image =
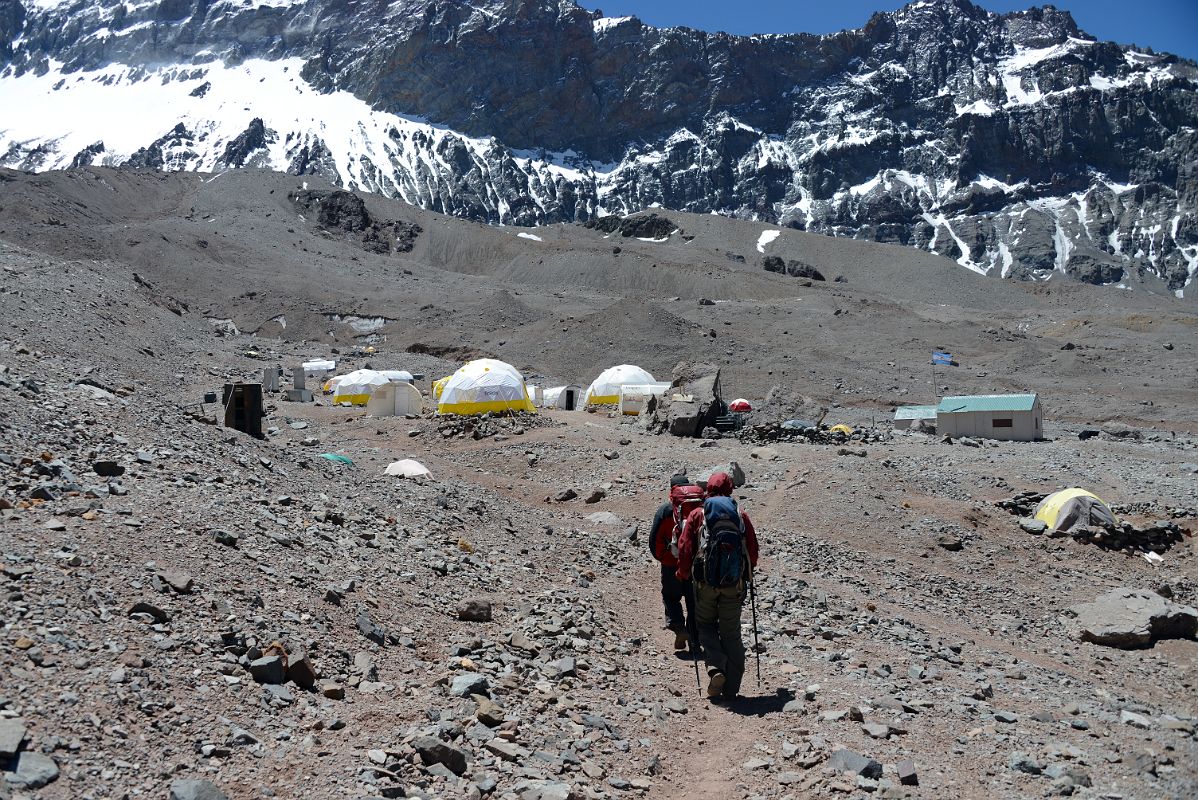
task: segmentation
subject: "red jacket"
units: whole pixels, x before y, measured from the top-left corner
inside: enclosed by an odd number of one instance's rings
[[[679,552],[676,576],[680,581],[689,581],[691,577],[691,570],[697,546],[698,531],[704,523],[704,509],[698,508],[691,512],[685,521],[679,539]],[[739,511],[744,525],[746,547],[752,567],[757,568],[759,549],[755,529],[749,517],[744,511]],[[731,477],[724,473],[714,473],[708,481],[707,492],[709,496],[725,495],[730,496],[733,488]]]

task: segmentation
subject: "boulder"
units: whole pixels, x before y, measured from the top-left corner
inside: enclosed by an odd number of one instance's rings
[[[1069,607],[1067,614],[1074,618],[1078,639],[1096,644],[1125,649],[1148,647],[1158,640],[1171,638],[1193,639],[1198,631],[1198,612],[1192,607],[1176,604],[1153,592],[1141,589],[1116,588],[1109,591],[1090,602]]]
[[[15,772],[5,774],[4,779],[13,787],[19,789],[39,789],[58,779],[59,770],[54,760],[48,756],[36,752],[26,751],[20,754],[16,764]]]
[[[720,385],[720,370],[715,364],[696,362],[680,362],[673,370],[670,388],[660,397],[650,398],[641,416],[642,422],[649,431],[656,433],[668,433],[681,437],[700,437],[705,428],[714,427],[716,421],[725,411]]]

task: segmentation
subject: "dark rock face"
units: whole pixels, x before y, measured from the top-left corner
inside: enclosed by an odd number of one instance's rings
[[[85,148],[75,155],[71,163],[71,169],[92,165],[97,157],[105,151],[105,145],[101,140]]]
[[[300,190],[291,194],[288,199],[302,212],[316,212],[316,222],[321,228],[342,231],[349,234],[357,234],[363,248],[372,253],[381,254],[410,252],[422,229],[418,224],[391,220],[377,220],[372,217],[361,197],[351,192],[341,191]]]
[[[275,132],[266,129],[261,118],[254,118],[245,131],[227,144],[223,155],[219,163],[224,166],[235,167],[241,167],[246,166],[251,157],[260,152],[277,139]],[[164,4],[169,0],[163,0]]]
[[[195,136],[180,122],[171,131],[153,142],[147,147],[137,151],[125,162],[124,166],[147,169],[162,170],[179,169],[197,154],[195,148]]]
[[[584,226],[610,234],[618,232],[624,238],[664,239],[681,230],[672,221],[655,213],[625,217],[610,215],[586,222]]]
[[[190,96],[204,101],[219,83],[210,53],[231,65],[296,57],[303,66],[289,76],[321,91],[345,90],[379,112],[420,116],[452,130],[402,120],[350,154],[320,126],[285,130],[283,120],[257,119],[239,133],[149,146],[125,159],[132,165],[171,169],[258,165],[323,176],[343,186],[393,195],[439,212],[496,223],[530,225],[628,215],[650,207],[728,214],[833,235],[899,243],[940,253],[977,272],[1030,281],[1062,274],[1097,284],[1146,279],[1179,291],[1198,271],[1198,66],[1189,61],[1091,40],[1066,13],[1047,7],[998,16],[963,0],[933,0],[874,15],[861,30],[826,35],[740,37],[601,18],[568,0],[400,0],[384,7],[320,0],[277,8],[169,1],[138,8],[88,2],[29,12],[17,0],[0,0],[0,63],[9,75],[46,71],[54,58],[67,74],[119,63],[150,72],[178,65],[162,79],[194,81]],[[34,169],[69,165],[75,153],[55,154],[59,130],[36,142],[0,142],[0,164]],[[206,131],[210,120],[187,118],[183,130]],[[107,26],[112,37],[90,35]],[[280,141],[286,156],[271,155]]]

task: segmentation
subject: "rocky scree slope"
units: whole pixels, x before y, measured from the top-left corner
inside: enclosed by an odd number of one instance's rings
[[[927,0],[872,17],[862,29],[835,34],[738,37],[683,28],[657,30],[633,18],[603,18],[566,0],[403,0],[384,8],[322,2],[102,4],[0,1],[0,98],[27,111],[0,131],[0,164],[34,170],[95,163],[202,170],[264,165],[401,198],[429,209],[495,223],[527,225],[580,220],[652,206],[744,216],[824,233],[908,244],[943,254],[980,273],[1039,280],[1061,272],[1091,283],[1123,285],[1146,277],[1151,286],[1182,293],[1198,269],[1198,227],[1194,213],[1198,68],[1187,60],[1091,39],[1067,14],[1048,7],[998,16],[961,0]],[[140,123],[127,124],[133,102]]]

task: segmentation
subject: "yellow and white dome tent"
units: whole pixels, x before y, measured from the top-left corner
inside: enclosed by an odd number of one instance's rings
[[[456,371],[445,383],[442,388],[437,409],[438,413],[469,415],[491,412],[514,411],[536,412],[530,399],[522,374],[511,365],[495,359],[484,358],[468,362]]]
[[[360,369],[338,377],[332,380],[333,404],[366,405],[374,392],[378,387],[388,384],[392,380],[385,374],[376,370]]]
[[[432,393],[434,402],[439,402],[444,387],[453,375],[440,378],[432,383]]]
[[[590,385],[585,395],[584,405],[615,405],[619,403],[621,387],[625,385],[644,385],[657,383],[653,376],[638,366],[625,364],[611,367],[603,371]]]

